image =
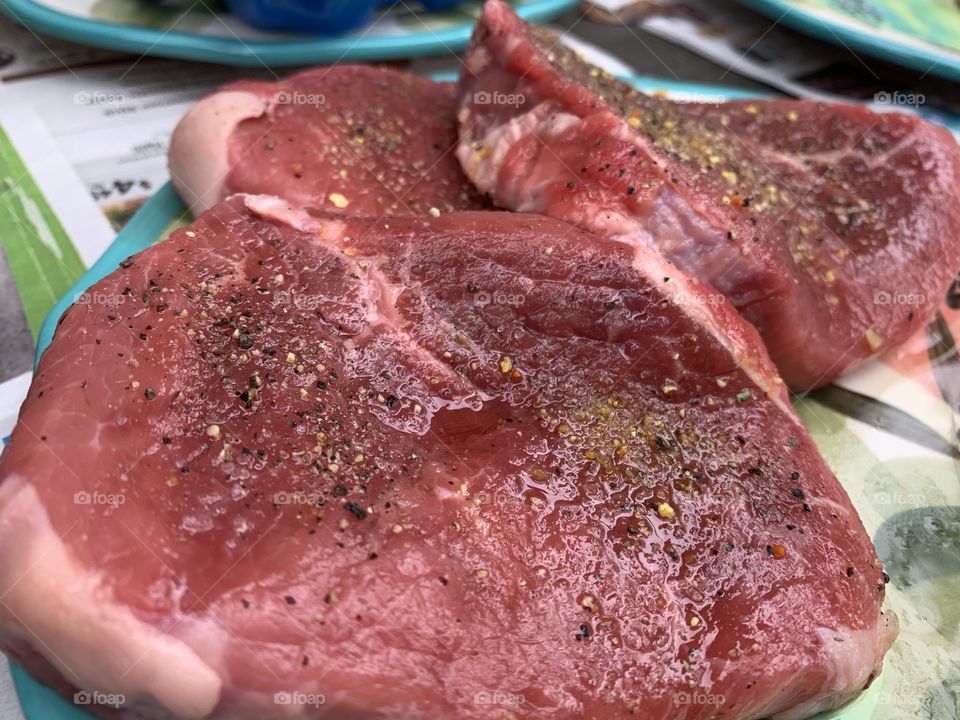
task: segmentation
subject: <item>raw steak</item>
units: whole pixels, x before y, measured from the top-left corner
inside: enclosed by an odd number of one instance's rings
[[[798,391],[827,383],[845,370],[906,339],[931,316],[960,265],[960,152],[949,133],[909,114],[876,114],[858,106],[777,100],[715,104],[679,103],[643,94],[583,61],[547,31],[525,25],[501,0],[488,0],[468,55],[462,90],[460,160],[469,177],[502,208],[545,213],[619,240],[645,243],[726,296],[759,331],[789,387]]]
[[[545,216],[467,212],[430,219],[365,220],[292,210],[279,198],[234,196],[167,241],[126,261],[67,312],[40,366],[11,442],[0,460],[0,624],[6,650],[44,678],[61,673],[69,685],[125,696],[129,717],[244,718],[460,718],[798,718],[849,699],[872,681],[895,634],[895,618],[881,614],[884,575],[858,516],[791,408],[753,328],[650,251],[596,238]]]
[[[270,193],[296,203],[357,215],[426,215],[430,210],[483,209],[488,206],[462,173],[456,158],[456,94],[454,85],[374,66],[343,65],[305,71],[275,83],[241,81],[227,86],[197,103],[178,124],[171,141],[169,164],[175,188],[197,214],[235,192]]]

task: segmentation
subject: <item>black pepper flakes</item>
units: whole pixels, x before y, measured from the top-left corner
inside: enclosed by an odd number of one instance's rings
[[[348,502],[344,504],[344,508],[349,512],[353,514],[358,520],[362,520],[366,518],[368,513],[364,508],[357,504],[352,502]]]

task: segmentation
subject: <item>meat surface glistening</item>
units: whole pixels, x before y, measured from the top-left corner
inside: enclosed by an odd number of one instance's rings
[[[950,134],[914,115],[872,112],[861,106],[779,99],[720,103],[680,103],[642,93],[584,61],[546,30],[524,24],[502,0],[488,0],[467,56],[462,82],[460,161],[469,177],[502,208],[545,213],[610,238],[647,244],[702,281],[722,292],[759,331],[788,386],[798,392],[822,385],[870,357],[904,341],[931,318],[960,266],[960,150]]]
[[[863,524],[795,413],[755,331],[725,302],[642,246],[604,240],[548,217],[509,213],[453,213],[434,218],[361,219],[293,208],[279,198],[237,195],[122,265],[67,311],[39,366],[0,468],[0,635],[7,654],[66,693],[77,687],[123,697],[123,718],[474,720],[496,716],[542,720],[799,718],[845,703],[872,681],[896,633],[896,617],[881,612],[885,578]]]

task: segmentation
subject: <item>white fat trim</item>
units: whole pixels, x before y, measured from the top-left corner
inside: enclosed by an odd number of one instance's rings
[[[897,618],[890,610],[880,617],[875,628],[855,630],[844,628],[836,629],[818,628],[813,632],[819,641],[821,650],[820,657],[829,674],[816,697],[782,712],[772,715],[772,720],[803,720],[824,711],[839,707],[856,698],[866,686],[870,677],[879,674],[883,655],[892,643],[897,631]]]
[[[229,140],[237,126],[244,120],[259,117],[269,110],[270,101],[249,91],[223,91],[206,97],[191,108],[178,124],[172,135],[168,158],[171,180],[180,197],[187,203],[196,216],[224,199],[228,192],[226,182],[232,167],[229,160]]]
[[[329,241],[331,247],[339,247],[338,241],[342,239],[346,227],[344,222],[327,217],[321,220],[313,216],[304,208],[292,205],[287,201],[272,195],[239,194],[234,197],[241,197],[247,209],[263,218],[287,225],[300,232],[316,235],[322,240]]]
[[[152,699],[178,717],[192,720],[207,717],[219,703],[223,683],[219,675],[183,641],[137,619],[129,608],[117,602],[93,569],[80,566],[54,530],[36,489],[20,475],[7,476],[0,490],[0,587],[3,591],[0,607],[0,622],[54,666],[71,683],[83,689],[125,696],[127,705]]]

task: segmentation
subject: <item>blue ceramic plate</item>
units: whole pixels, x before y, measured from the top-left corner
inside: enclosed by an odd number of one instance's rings
[[[189,219],[189,214],[170,184],[165,184],[132,218],[104,254],[60,301],[52,308],[40,332],[37,347],[37,361],[52,339],[58,320],[78,295],[118,267],[119,263],[131,255],[148,247],[166,236],[172,226]],[[51,690],[38,683],[17,666],[12,667],[14,683],[27,720],[95,720],[78,706],[70,704]],[[671,82],[637,76],[625,78],[642,90],[649,92],[665,92],[678,99],[715,102],[759,95],[735,90]],[[816,720],[870,720],[880,695],[883,682],[882,675],[859,697],[844,708],[817,716]],[[436,80],[452,80],[450,76],[436,76]]]
[[[481,5],[480,0],[472,0],[448,11],[415,13],[413,0],[377,14],[373,22],[357,32],[338,37],[309,37],[257,31],[224,12],[211,11],[207,6],[217,3],[185,3],[181,8],[137,0],[1,0],[0,11],[33,30],[78,43],[141,55],[152,55],[241,66],[295,66],[346,61],[377,61],[460,51],[466,47]],[[545,21],[577,4],[577,0],[515,0],[514,5],[519,15],[531,21]]]
[[[739,0],[777,22],[831,43],[918,71],[960,81],[960,6],[952,0],[830,0]]]

